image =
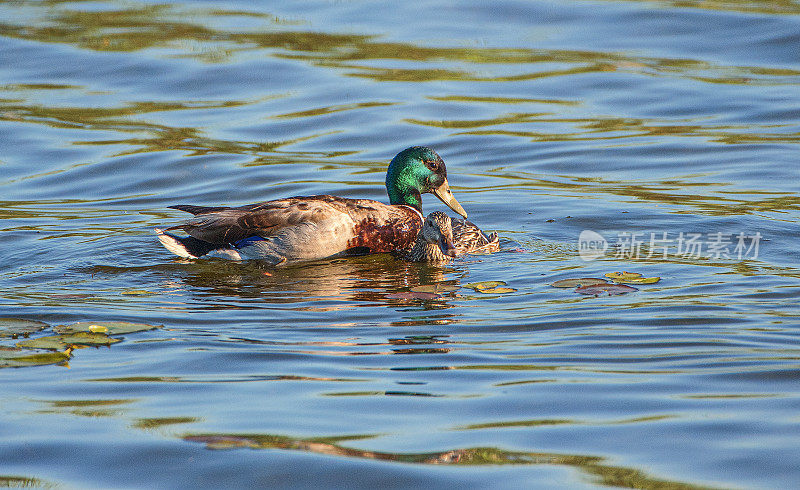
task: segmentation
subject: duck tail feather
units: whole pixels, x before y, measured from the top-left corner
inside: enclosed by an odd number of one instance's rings
[[[190,236],[185,237],[181,237],[168,233],[163,230],[156,228],[155,231],[161,244],[168,250],[180,257],[187,258],[198,258],[218,248],[218,246],[211,243],[200,240]]]
[[[208,206],[186,205],[174,205],[167,207],[174,209],[190,213],[194,215],[202,214],[211,212],[220,211],[227,208],[219,206],[214,207]]]

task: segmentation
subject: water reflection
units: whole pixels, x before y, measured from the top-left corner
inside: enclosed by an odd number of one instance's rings
[[[615,200],[621,196],[620,202],[644,202],[670,205],[680,212],[725,216],[745,214],[797,212],[800,208],[800,198],[793,194],[769,189],[734,189],[735,182],[702,181],[696,174],[673,175],[668,179],[615,179],[608,177],[584,177],[565,175],[553,176],[521,171],[515,171],[502,167],[482,176],[495,179],[494,185],[480,190],[496,192],[511,191],[519,189],[556,191],[571,199],[586,199],[600,195],[606,195]],[[691,210],[680,210],[688,206]]]
[[[278,451],[297,451],[288,463],[320,456],[371,475],[427,472],[427,477],[489,473],[506,464],[509,479],[527,477],[532,465],[547,465],[544,479],[567,469],[583,482],[633,488],[692,488],[653,473],[699,482],[780,487],[796,471],[791,432],[798,353],[792,337],[799,277],[791,232],[799,206],[789,158],[800,140],[792,106],[800,71],[790,57],[795,31],[796,2],[756,0],[616,2],[577,9],[536,2],[460,7],[453,22],[423,21],[437,30],[404,30],[352,3],[353,22],[340,22],[321,7],[279,7],[297,18],[240,10],[259,6],[52,1],[0,4],[0,32],[9,69],[0,84],[0,132],[10,144],[1,158],[0,301],[11,312],[55,322],[117,317],[164,323],[168,328],[103,350],[75,350],[71,369],[54,366],[2,371],[8,406],[32,399],[38,406],[10,414],[29,438],[6,438],[20,464],[13,474],[63,478],[66,486],[109,486],[152,476],[130,464],[143,456],[161,476],[211,480],[240,463],[245,450],[257,469]],[[424,141],[441,148],[460,188],[490,222],[526,245],[528,254],[510,252],[438,269],[379,256],[334,260],[277,270],[219,261],[184,262],[166,257],[149,230],[169,217],[165,205],[181,202],[242,204],[284,195],[324,192],[386,199],[381,184],[393,145]],[[718,222],[760,230],[772,240],[760,261],[711,263],[695,259],[577,262],[577,226],[604,231],[630,226],[648,231],[654,225],[695,232]],[[553,280],[624,269],[663,276],[660,284],[620,298],[587,298],[548,286]],[[505,279],[520,292],[491,298],[464,289],[432,300],[399,295],[421,285],[463,283]],[[84,452],[108,446],[115,449],[90,469]],[[6,475],[0,484],[45,486],[47,482]],[[507,22],[516,9],[546,13]],[[770,14],[727,15],[694,9]],[[641,32],[660,22],[665,32]]]
[[[492,447],[462,448],[439,452],[421,453],[397,453],[361,450],[344,446],[340,442],[373,438],[378,435],[367,435],[309,438],[303,439],[271,434],[188,434],[181,437],[186,441],[205,444],[208,449],[275,449],[301,451],[340,457],[366,459],[412,464],[470,466],[519,465],[547,465],[572,467],[592,477],[596,483],[607,486],[644,489],[656,488],[687,489],[709,488],[684,483],[656,478],[642,471],[608,464],[603,457],[550,453],[510,451]]]
[[[53,413],[57,414],[66,413],[77,416],[94,418],[103,417],[119,417],[124,415],[126,411],[124,406],[139,401],[138,399],[89,399],[85,400],[41,400],[40,402],[48,405],[48,408],[37,410],[36,413],[46,414]]]
[[[675,8],[692,8],[708,10],[724,11],[767,14],[774,15],[795,15],[800,14],[800,6],[794,0],[659,0],[658,4]],[[624,0],[626,1],[646,3],[652,3],[651,0]]]
[[[191,13],[164,4],[113,10],[91,11],[86,10],[42,8],[38,2],[18,2],[31,16],[40,15],[48,23],[15,24],[7,21],[0,24],[0,35],[6,37],[72,45],[85,49],[98,51],[129,52],[163,47],[168,55],[191,57],[207,62],[227,61],[238,53],[266,48],[276,58],[304,61],[319,67],[341,70],[349,75],[380,81],[411,82],[445,81],[449,80],[511,82],[595,72],[628,71],[669,76],[676,74],[706,82],[743,84],[762,83],[771,84],[796,83],[800,71],[767,67],[725,66],[697,60],[638,57],[612,53],[577,50],[539,50],[519,48],[429,47],[406,43],[381,41],[377,35],[345,34],[285,29],[288,23],[269,14],[237,11],[192,9]],[[257,31],[245,32],[214,28],[215,20],[232,16],[260,17],[270,23]],[[523,73],[499,73],[488,75],[480,74],[503,65],[537,65],[543,67]],[[410,61],[416,65],[429,63],[431,67],[376,66],[378,60]],[[442,62],[457,64],[458,68],[441,67]],[[198,23],[186,22],[186,18],[199,18]],[[464,66],[476,66],[471,71]],[[552,64],[562,66],[553,70]],[[793,5],[788,1],[782,5]]]
[[[0,120],[35,123],[54,128],[75,129],[97,131],[113,131],[125,134],[133,133],[138,135],[125,138],[105,138],[75,141],[75,145],[100,146],[115,146],[124,145],[126,149],[115,154],[117,157],[157,151],[182,150],[191,156],[214,154],[256,154],[275,151],[285,146],[317,137],[322,134],[294,138],[282,141],[258,142],[223,140],[206,137],[200,129],[193,127],[176,127],[129,118],[157,112],[186,111],[205,109],[229,109],[254,103],[254,101],[140,102],[133,102],[121,107],[50,106],[18,100],[0,99]],[[53,174],[49,172],[40,174],[26,175],[26,179]],[[65,169],[75,168],[74,164]],[[142,133],[150,135],[145,138]]]
[[[37,478],[21,476],[0,475],[0,487],[13,488],[60,488],[61,485]]]
[[[156,417],[142,418],[135,420],[131,427],[144,430],[154,430],[175,425],[201,422],[204,419],[197,417],[182,417]]]
[[[417,304],[423,305],[427,309],[444,309],[450,307],[446,301],[429,301],[413,299],[392,299],[386,297],[395,292],[406,291],[416,286],[445,283],[457,286],[463,272],[453,269],[406,262],[386,254],[359,257],[352,257],[315,262],[291,268],[267,268],[257,263],[234,263],[216,260],[187,263],[178,270],[181,282],[198,296],[235,297],[245,299],[260,299],[268,303],[279,305],[297,304],[292,308],[301,311],[333,311],[367,306]],[[115,268],[99,267],[94,271],[115,272]],[[176,272],[175,267],[168,267],[172,273]],[[175,278],[170,277],[171,285]]]
[[[187,375],[185,376],[137,376],[92,378],[84,380],[89,382],[114,383],[200,383],[204,384],[209,383],[242,383],[272,381],[313,381],[336,382],[364,382],[364,378],[345,378],[315,377],[292,375],[242,375],[238,376],[228,375]]]
[[[500,115],[491,119],[467,120],[431,120],[405,119],[408,123],[451,129],[469,129],[471,130],[454,132],[458,135],[489,135],[522,137],[535,142],[574,141],[603,141],[633,138],[668,136],[672,137],[679,136],[701,138],[714,142],[730,144],[777,143],[800,143],[800,132],[794,131],[795,124],[784,124],[785,131],[775,131],[780,128],[773,123],[767,124],[752,123],[732,125],[712,124],[702,124],[697,120],[693,120],[625,118],[609,116],[598,116],[591,118],[568,118],[550,117],[554,113],[514,113]],[[550,129],[561,123],[577,130],[557,133],[541,131],[497,129],[470,129],[510,124],[532,124],[534,123]]]

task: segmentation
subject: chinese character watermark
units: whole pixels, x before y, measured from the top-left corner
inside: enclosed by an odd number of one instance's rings
[[[616,241],[612,246],[601,234],[591,230],[583,230],[579,236],[578,247],[580,257],[587,262],[604,256],[610,247],[613,251],[613,257],[624,259],[667,259],[672,256],[687,259],[731,260],[758,259],[760,243],[763,237],[760,232],[749,234],[742,232],[735,234],[728,234],[721,232],[706,233],[662,232],[621,232],[617,234]]]

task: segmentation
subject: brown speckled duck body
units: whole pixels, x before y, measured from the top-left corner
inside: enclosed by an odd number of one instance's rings
[[[469,254],[491,253],[499,251],[499,239],[497,233],[493,232],[488,235],[484,232],[476,225],[466,219],[454,218],[450,218],[454,245],[458,256]]]
[[[444,161],[432,150],[425,147],[413,147],[400,152],[391,162],[387,171],[386,186],[391,201],[388,205],[374,200],[345,198],[327,195],[293,197],[237,207],[213,207],[186,205],[170,206],[191,213],[194,217],[179,225],[156,231],[162,244],[176,255],[187,258],[214,256],[237,260],[256,259],[275,265],[282,265],[337,256],[397,251],[410,248],[422,228],[421,193],[432,193],[456,212],[466,217],[466,213],[450,192]],[[168,231],[183,230],[189,236],[178,236]]]

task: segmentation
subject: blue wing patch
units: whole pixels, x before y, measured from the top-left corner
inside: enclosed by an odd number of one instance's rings
[[[265,239],[259,236],[252,236],[238,241],[233,244],[235,248],[239,249],[245,247],[250,246],[260,241],[265,241]]]

